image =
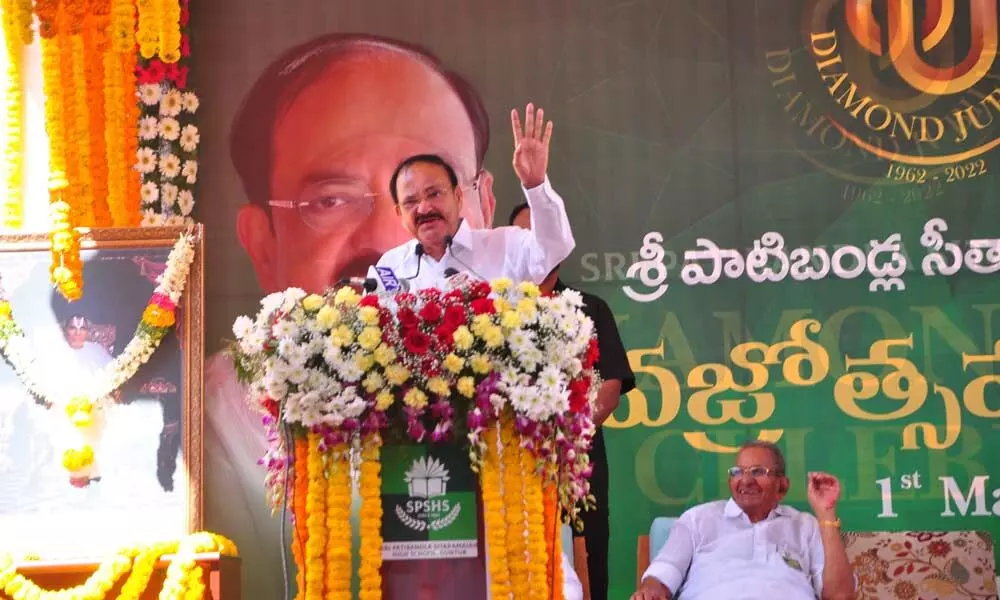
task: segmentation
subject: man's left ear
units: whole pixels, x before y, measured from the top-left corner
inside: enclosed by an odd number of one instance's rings
[[[494,179],[491,173],[487,170],[483,169],[479,178],[478,192],[480,209],[483,217],[484,228],[492,228],[495,214],[496,202],[493,190]]]
[[[785,495],[789,491],[790,483],[787,476],[783,476],[779,482],[779,494]]]

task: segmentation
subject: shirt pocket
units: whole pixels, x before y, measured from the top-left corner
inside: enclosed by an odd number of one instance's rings
[[[803,575],[809,578],[809,569],[808,554],[793,544],[787,543],[769,544],[769,558],[768,563],[780,567],[790,569]]]

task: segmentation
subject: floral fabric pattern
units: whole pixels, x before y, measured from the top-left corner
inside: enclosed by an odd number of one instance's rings
[[[955,532],[855,532],[845,534],[845,543],[848,556],[858,581],[858,600],[890,599],[894,600],[997,599],[994,543],[988,533],[976,531]]]

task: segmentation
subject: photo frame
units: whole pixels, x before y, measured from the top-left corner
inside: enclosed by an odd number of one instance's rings
[[[68,422],[67,416],[47,407],[30,393],[7,362],[0,360],[0,551],[42,560],[80,560],[101,558],[125,546],[176,539],[203,528],[203,305],[204,293],[203,226],[173,227],[89,230],[80,234],[85,295],[69,304],[49,282],[50,242],[47,234],[0,235],[0,283],[15,320],[32,346],[34,357],[52,376],[70,382],[109,363],[132,338],[173,246],[185,231],[193,236],[195,252],[183,293],[177,304],[176,323],[147,362],[112,395],[99,445],[94,447],[101,470],[84,482],[70,481],[58,448],[60,420]]]

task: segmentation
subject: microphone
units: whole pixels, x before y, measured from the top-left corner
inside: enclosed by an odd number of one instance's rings
[[[425,249],[421,243],[417,243],[415,247],[414,252],[417,258],[418,262],[417,268],[415,272],[412,276],[403,278],[400,281],[400,285],[404,282],[408,282],[414,279],[419,276],[420,271],[422,264],[422,258],[425,253]],[[407,284],[407,290],[409,287]]]
[[[357,277],[345,277],[340,280],[335,287],[345,286],[343,285],[356,286],[362,288],[367,293],[373,292],[379,287],[379,282],[374,278],[369,277],[365,278]]]
[[[481,275],[474,269],[458,257],[452,249],[454,238],[451,234],[444,237],[445,247],[447,252],[453,259],[466,268],[469,272],[480,280],[488,282],[489,280]],[[450,270],[454,271],[453,275],[458,272],[453,267],[445,270],[445,276],[448,277],[448,271]]]
[[[409,281],[405,279],[398,279],[392,269],[387,267],[374,267],[380,283],[381,290],[390,293],[401,291],[409,291],[410,287]]]
[[[453,277],[453,276],[457,275],[459,271],[453,267],[448,267],[444,272],[444,276],[447,278]]]

